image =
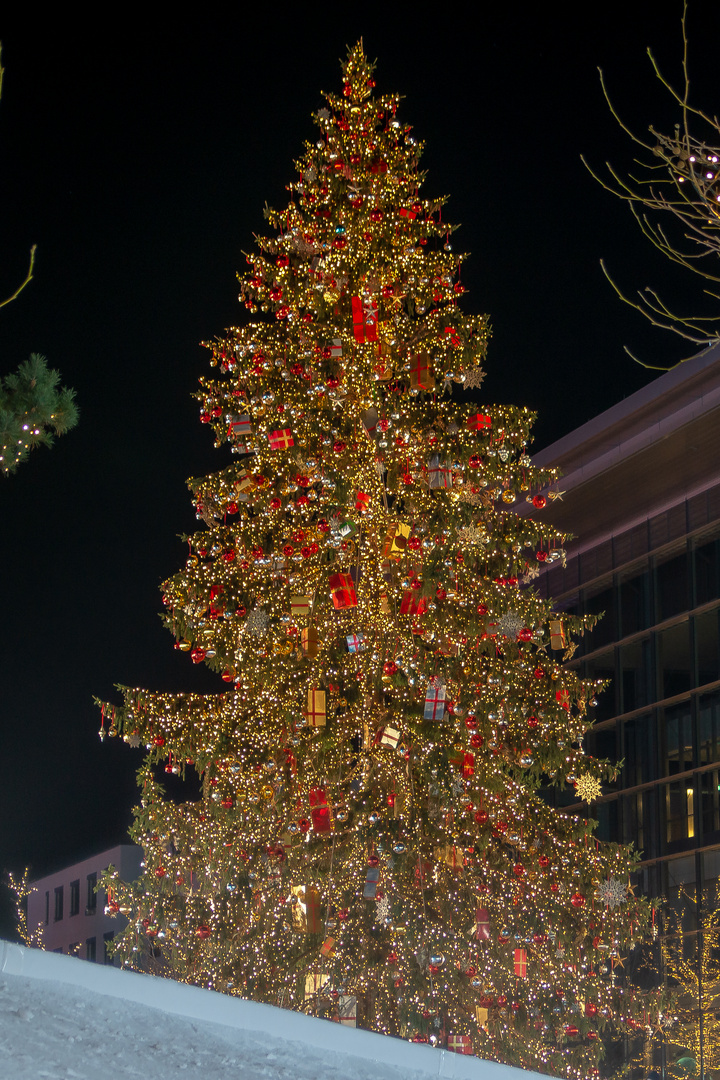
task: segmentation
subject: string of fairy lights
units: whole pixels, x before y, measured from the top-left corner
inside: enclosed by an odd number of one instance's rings
[[[164,585],[165,620],[179,648],[217,672],[228,688],[215,695],[174,695],[127,688],[122,707],[103,706],[103,730],[146,748],[133,836],[145,849],[144,875],[133,884],[109,876],[110,908],[129,917],[120,947],[129,964],[155,963],[179,979],[397,1034],[569,1076],[588,1076],[600,1060],[599,1033],[649,1005],[627,991],[619,974],[629,950],[644,939],[651,906],[628,889],[634,857],[625,849],[595,842],[592,822],[556,811],[539,794],[546,784],[573,785],[591,802],[614,766],[589,758],[582,746],[597,688],[563,666],[584,621],[556,614],[525,585],[542,563],[563,557],[563,538],[541,522],[556,473],[534,468],[527,453],[532,416],[527,409],[457,403],[458,391],[480,386],[489,330],[487,320],[460,312],[461,266],[440,202],[420,198],[419,144],[397,116],[398,96],[374,94],[373,69],[359,44],[348,54],[343,91],[317,113],[318,141],[306,144],[286,210],[268,213],[274,235],[259,240],[240,285],[249,320],[209,345],[215,375],[199,380],[200,418],[238,458],[217,473],[189,481],[200,526],[188,539],[188,563]],[[162,771],[201,778],[197,802],[176,803],[163,791]]]

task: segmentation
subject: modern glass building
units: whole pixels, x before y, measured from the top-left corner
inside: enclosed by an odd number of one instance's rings
[[[604,615],[570,661],[584,676],[609,682],[598,698],[595,727],[586,740],[589,753],[624,762],[617,779],[590,810],[600,821],[599,838],[633,842],[642,853],[642,888],[648,895],[665,897],[670,908],[663,921],[664,935],[680,929],[685,955],[696,962],[700,995],[705,977],[703,954],[708,918],[717,905],[717,885],[720,874],[720,348],[715,347],[661,377],[534,457],[535,463],[562,468],[561,495],[542,511],[561,534],[572,533],[578,538],[566,544],[567,563],[546,565],[535,585],[560,610]],[[702,1074],[720,1065],[720,1048],[713,1063],[706,1038],[697,1060]],[[572,792],[563,794],[562,805],[573,806],[575,800]],[[710,1006],[698,1002],[698,1016]]]

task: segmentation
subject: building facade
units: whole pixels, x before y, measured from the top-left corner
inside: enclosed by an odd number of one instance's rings
[[[559,610],[603,616],[583,640],[570,662],[585,677],[608,682],[597,698],[594,729],[585,740],[591,754],[623,762],[617,778],[589,810],[600,821],[598,838],[633,843],[642,854],[640,887],[648,895],[665,897],[664,935],[679,927],[686,956],[697,956],[698,984],[702,993],[703,933],[708,913],[716,908],[720,864],[720,348],[714,347],[663,376],[533,457],[536,464],[559,466],[563,473],[557,497],[542,512],[561,534],[574,533],[578,539],[565,543],[566,560],[551,562],[552,550],[535,585]],[[571,789],[553,797],[558,804],[585,813]],[[699,1061],[701,1075],[719,1062]]]
[[[117,868],[123,880],[130,881],[139,876],[143,849],[129,844],[115,847],[31,883],[33,891],[28,898],[28,931],[42,930],[44,948],[48,951],[58,952],[101,963],[114,963],[107,949],[116,934],[124,928],[126,921],[121,916],[111,917],[105,914],[107,898],[103,890],[97,888],[103,872],[111,865]]]

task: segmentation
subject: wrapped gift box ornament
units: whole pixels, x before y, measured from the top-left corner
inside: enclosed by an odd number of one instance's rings
[[[475,918],[476,920],[475,939],[478,941],[489,941],[491,935],[489,913],[488,908],[476,908]]]
[[[331,825],[330,812],[327,801],[326,792],[320,788],[315,788],[310,790],[309,795],[313,831],[317,833],[329,833],[331,830]]]
[[[338,1018],[340,1023],[346,1026],[356,1027],[357,1007],[357,997],[353,995],[340,995],[338,1002]]]
[[[430,488],[435,490],[448,488],[452,486],[452,472],[446,460],[442,460],[439,455],[435,454],[430,457],[428,464],[428,479]]]
[[[290,600],[291,612],[292,617],[299,620],[308,617],[310,608],[310,598],[307,596],[299,596],[292,596]]]
[[[562,621],[558,620],[550,620],[549,627],[551,648],[555,650],[565,649],[566,645],[566,641]]]
[[[472,1054],[472,1044],[469,1035],[458,1035],[448,1034],[447,1049],[451,1052],[462,1054]]]
[[[490,415],[477,413],[469,417],[467,421],[467,426],[472,430],[478,431],[489,430],[492,425],[492,419]]]
[[[268,433],[268,438],[271,449],[276,450],[287,449],[294,446],[294,440],[292,434],[291,429],[287,428],[285,429],[278,429]]]
[[[367,342],[376,342],[378,338],[377,330],[378,318],[376,301],[368,297],[353,296],[351,301],[353,321],[353,331],[356,342],[363,344]]]
[[[421,389],[427,391],[435,390],[435,381],[433,369],[429,356],[426,352],[422,352],[411,361],[410,379],[411,389]]]
[[[305,998],[310,998],[321,992],[322,988],[329,982],[330,978],[328,974],[312,973],[305,976]]]
[[[312,689],[308,690],[307,718],[309,725],[313,727],[326,727],[326,693],[324,690]]]
[[[349,653],[355,653],[359,652],[365,649],[364,635],[360,633],[358,634],[353,634],[345,636]]]
[[[437,679],[430,679],[426,693],[424,709],[424,718],[430,720],[436,721],[442,719],[445,712],[445,703],[446,687]]]
[[[525,949],[514,949],[514,967],[516,976],[522,978],[527,978],[527,953]]]
[[[334,607],[339,610],[357,606],[357,598],[354,585],[350,574],[344,573],[337,573],[330,575],[329,584]]]
[[[303,650],[308,657],[313,657],[317,656],[319,647],[319,635],[316,627],[311,626],[301,630],[301,643]]]
[[[310,886],[300,885],[291,887],[292,917],[292,929],[304,933],[318,933],[321,929],[321,920],[320,907],[321,901],[319,888]]]

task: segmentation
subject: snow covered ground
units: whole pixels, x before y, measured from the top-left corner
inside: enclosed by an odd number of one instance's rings
[[[428,1076],[448,1080],[533,1080],[535,1074],[390,1038],[217,993],[0,941],[0,1076],[5,1080],[92,1080],[104,1076],[117,1080],[328,1080],[421,1080]]]

